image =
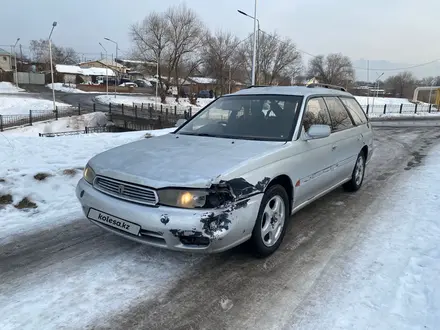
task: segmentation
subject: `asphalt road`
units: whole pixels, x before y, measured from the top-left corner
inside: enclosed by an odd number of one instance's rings
[[[292,217],[283,243],[278,252],[264,260],[253,258],[246,244],[224,253],[201,258],[169,291],[153,299],[137,299],[131,302],[130,307],[117,314],[106,315],[96,324],[90,326],[95,329],[284,329],[295,325],[301,318],[301,313],[313,304],[309,296],[311,292],[324,291],[332,284],[323,274],[329,269],[337,266],[337,257],[355,245],[359,235],[371,225],[360,216],[375,199],[382,198],[383,188],[397,182],[404,171],[409,171],[420,164],[432,145],[440,142],[440,133],[434,128],[377,128],[375,132],[376,153],[367,169],[364,185],[356,194],[350,194],[338,189],[310,205]],[[79,219],[71,224],[36,233],[14,237],[14,241],[0,247],[0,278],[6,291],[13,290],[17,282],[25,279],[29,274],[56,269],[68,277],[71,270],[85,268],[98,255],[112,258],[121,253],[139,253],[139,245],[107,233],[94,226],[90,226],[86,220]],[[137,269],[125,269],[126,276],[137,276]],[[159,249],[144,247],[153,254],[159,254]]]

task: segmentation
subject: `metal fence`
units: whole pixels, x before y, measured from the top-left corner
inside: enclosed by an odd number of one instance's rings
[[[82,134],[103,133],[107,133],[122,132],[126,130],[116,126],[111,125],[113,126],[103,126],[91,127],[87,127],[83,130],[60,132],[39,133],[40,138],[41,137],[52,137],[61,136],[78,135]]]
[[[405,114],[430,113],[435,113],[440,111],[435,105],[429,104],[369,104],[367,105],[363,104],[361,105],[367,114]]]
[[[53,120],[57,120],[58,118],[67,117],[75,115],[79,115],[95,111],[95,108],[90,109],[83,109],[79,106],[77,107],[57,107],[55,111],[53,110],[29,110],[29,114],[9,115],[0,115],[0,132],[7,128],[26,125],[31,125],[35,122]]]

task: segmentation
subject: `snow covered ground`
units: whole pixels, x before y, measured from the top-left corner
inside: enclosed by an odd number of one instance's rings
[[[6,283],[7,272],[0,282],[0,326],[1,330],[18,329],[38,329],[85,328],[90,325],[105,322],[106,317],[128,309],[133,302],[163,295],[200,257],[169,252],[143,246],[112,235],[103,240],[99,240],[97,249],[82,251],[80,244],[74,248],[75,255],[36,270],[28,270],[19,277],[10,276]],[[11,193],[14,205],[25,196],[37,204],[37,209],[18,210],[12,204],[0,209],[0,247],[12,241],[20,234],[31,234],[40,230],[53,230],[76,222],[87,223],[76,200],[74,190],[77,182],[82,174],[81,168],[85,165],[88,159],[97,153],[116,146],[143,138],[147,132],[154,136],[169,133],[172,129],[155,131],[114,134],[102,134],[47,138],[11,136],[0,135],[0,197]],[[40,182],[33,177],[39,173],[45,173],[50,175]],[[99,230],[94,225],[90,229]]]
[[[83,130],[87,127],[105,126],[107,123],[107,116],[102,112],[96,112],[78,116],[64,117],[54,120],[33,123],[33,126],[25,126],[7,130],[2,133],[6,136],[39,136],[39,133],[47,133],[66,132]]]
[[[95,98],[98,102],[106,104],[112,103],[113,104],[122,104],[130,106],[133,106],[133,103],[137,103],[152,104],[159,104],[155,97],[140,96],[116,95],[116,99],[114,95],[100,95]],[[176,102],[174,97],[167,97],[164,106],[177,106],[182,109],[184,107],[186,111],[190,107],[195,110],[199,110],[205,106],[209,103],[213,101],[213,99],[206,98],[206,99],[201,98],[197,100],[197,106],[192,105],[187,98],[183,98],[179,99],[179,103]]]
[[[82,217],[80,210],[80,204],[76,201],[74,190],[77,182],[82,174],[82,169],[90,158],[96,154],[111,148],[140,139],[144,138],[145,134],[159,135],[166,134],[175,130],[175,128],[161,130],[120,133],[105,133],[59,137],[43,137],[23,136],[0,133],[0,196],[10,194],[13,200],[11,204],[0,210],[1,217],[0,236],[0,243],[10,239],[15,234],[25,231],[31,231],[42,227],[71,221]],[[37,208],[27,212],[16,209],[14,205],[25,197],[37,204]],[[33,177],[39,173],[49,174],[49,178],[39,181]]]
[[[440,145],[432,149],[424,164],[404,173],[396,185],[390,187],[384,193],[382,198],[377,198],[364,215],[368,222],[373,224],[367,231],[360,234],[355,245],[348,247],[347,252],[337,256],[334,265],[323,273],[330,286],[323,291],[313,293],[307,298],[314,303],[299,316],[300,323],[292,324],[292,329],[438,329],[440,321],[440,288],[439,284],[440,264],[440,203],[440,191],[436,182],[440,182]]]
[[[34,98],[26,96],[24,93],[23,96],[18,96],[0,95],[0,115],[14,115],[29,114],[29,110],[53,110],[53,105],[52,101],[48,100]],[[56,105],[60,107],[68,107],[71,105],[63,103],[57,102],[56,101]]]
[[[0,81],[0,94],[6,94],[13,93],[24,92],[24,90],[20,88],[15,87],[17,86],[9,82]]]

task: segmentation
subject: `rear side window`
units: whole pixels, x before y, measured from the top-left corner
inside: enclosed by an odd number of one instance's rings
[[[324,125],[331,125],[331,121],[324,100],[320,97],[316,98],[313,98],[308,101],[305,112],[303,120],[303,124],[305,131],[308,131],[311,125],[319,124]]]
[[[353,124],[350,117],[342,102],[338,98],[334,97],[324,97],[325,102],[329,111],[332,124],[332,131],[338,131],[347,129],[353,127]]]
[[[343,103],[346,107],[350,113],[356,125],[360,125],[368,123],[367,122],[367,118],[363,110],[356,100],[351,98],[349,98],[343,97],[345,98],[340,98]]]

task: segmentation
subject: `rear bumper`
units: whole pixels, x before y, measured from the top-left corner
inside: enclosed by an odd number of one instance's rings
[[[140,226],[141,230],[137,236],[99,221],[88,219],[93,223],[108,231],[141,243],[173,250],[210,253],[225,251],[249,239],[251,235],[257,216],[262,197],[262,194],[251,197],[246,202],[234,203],[227,208],[207,210],[183,209],[159,206],[155,207],[145,206],[121,200],[98,191],[81,178],[76,189],[76,195],[82,206],[86,218],[91,208]]]

